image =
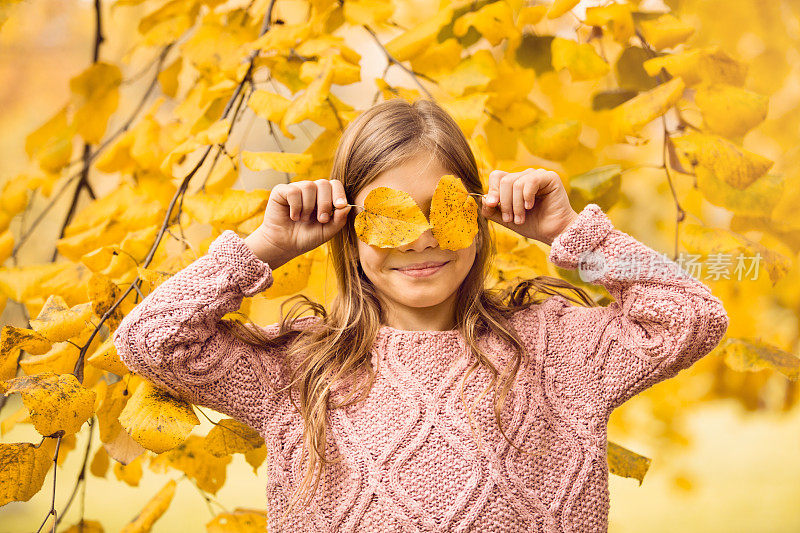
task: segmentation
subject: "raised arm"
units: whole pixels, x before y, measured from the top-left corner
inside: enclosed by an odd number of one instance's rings
[[[566,269],[579,269],[582,279],[605,287],[616,300],[606,307],[573,306],[562,296],[554,297],[551,327],[556,329],[566,351],[557,371],[586,377],[588,383],[574,383],[580,390],[572,393],[586,395],[585,402],[600,402],[599,408],[606,414],[648,387],[674,376],[681,370],[689,367],[717,346],[727,330],[729,319],[721,301],[712,294],[708,286],[691,276],[672,260],[616,228],[597,204],[589,204],[579,214],[553,241],[549,256],[551,263]],[[569,382],[571,378],[562,376],[562,382]]]
[[[209,407],[257,428],[263,409],[262,405],[285,380],[278,349],[268,350],[251,346],[217,327],[221,317],[240,308],[244,296],[251,296],[271,286],[273,280],[270,266],[257,257],[234,231],[226,230],[210,244],[208,252],[178,272],[147,295],[121,322],[113,336],[113,342],[121,359],[128,368],[175,396],[191,403]],[[277,323],[260,330],[266,333],[277,333]]]

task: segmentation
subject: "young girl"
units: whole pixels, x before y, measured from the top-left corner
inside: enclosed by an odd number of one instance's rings
[[[612,410],[644,389],[673,376],[710,352],[727,332],[728,314],[709,288],[660,254],[618,229],[595,203],[573,212],[558,174],[540,169],[511,173],[495,170],[488,177],[488,193],[480,199],[479,232],[469,247],[454,251],[441,248],[430,230],[413,242],[392,249],[367,245],[355,235],[353,220],[370,189],[383,185],[408,192],[428,217],[435,184],[444,173],[460,177],[469,192],[483,193],[477,166],[466,139],[454,120],[433,101],[394,99],[366,109],[344,131],[333,162],[331,179],[280,184],[272,188],[261,228],[244,238],[229,229],[215,239],[205,254],[158,287],[128,314],[113,335],[117,351],[128,368],[181,399],[225,413],[259,430],[268,448],[267,498],[269,531],[558,531],[593,532],[606,530],[609,508],[606,428]],[[221,317],[238,310],[244,296],[252,296],[272,285],[272,269],[327,242],[339,289],[329,311],[311,300],[297,302],[281,322],[264,327]],[[495,250],[487,219],[551,246],[548,260],[605,287],[616,300],[606,307],[597,306],[583,290],[548,275],[525,281],[502,293],[485,288]],[[289,320],[304,306],[315,314]],[[557,289],[568,289],[578,296],[564,296]],[[305,495],[304,509],[294,506]]]

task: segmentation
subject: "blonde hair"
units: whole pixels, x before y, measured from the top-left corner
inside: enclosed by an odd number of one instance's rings
[[[302,295],[295,295],[282,303],[280,328],[277,336],[270,338],[236,320],[222,320],[239,339],[255,345],[276,346],[293,336],[288,348],[287,361],[298,361],[285,388],[298,387],[299,406],[288,396],[304,421],[304,449],[310,450],[306,475],[294,494],[286,514],[318,473],[306,504],[310,502],[317,489],[324,465],[337,463],[325,457],[327,410],[346,407],[367,397],[376,376],[370,354],[384,316],[374,287],[361,269],[353,223],[357,211],[351,209],[346,226],[326,243],[336,278],[337,292],[329,312],[320,304]],[[400,97],[377,103],[364,111],[344,129],[333,160],[330,178],[340,180],[350,201],[379,174],[403,162],[424,150],[434,155],[446,169],[461,179],[469,192],[483,194],[483,188],[474,156],[462,131],[450,115],[432,100],[420,99],[410,103]],[[466,373],[461,384],[461,398],[463,404],[466,378],[482,364],[492,374],[492,383],[475,399],[476,404],[492,386],[495,390],[495,417],[501,433],[519,451],[502,428],[500,415],[503,404],[525,356],[524,345],[507,320],[513,313],[545,300],[535,298],[540,292],[549,296],[561,293],[554,289],[568,289],[575,292],[578,298],[564,295],[568,300],[588,306],[597,305],[585,291],[559,278],[544,276],[524,280],[503,290],[485,288],[496,251],[487,220],[479,215],[476,256],[473,265],[456,293],[456,326],[477,359]],[[488,356],[477,347],[476,338],[490,329],[514,347],[511,369],[501,375]],[[343,402],[333,405],[331,395],[332,384],[366,373],[368,381],[360,388],[353,387]],[[321,327],[292,331],[291,324],[303,311],[308,309],[321,318]],[[299,299],[284,316],[283,305],[295,298]],[[352,400],[357,389],[362,395]],[[472,421],[471,406],[466,412]]]

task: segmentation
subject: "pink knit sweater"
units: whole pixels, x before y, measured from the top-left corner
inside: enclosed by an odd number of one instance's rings
[[[473,360],[459,331],[409,331],[381,326],[371,357],[379,374],[367,401],[329,413],[328,457],[344,457],[322,479],[311,510],[293,511],[285,524],[278,521],[304,472],[305,460],[300,457],[303,424],[285,392],[275,392],[286,380],[281,349],[251,347],[215,328],[222,315],[239,309],[244,296],[252,296],[272,285],[271,271],[231,229],[222,233],[202,256],[158,287],[127,315],[114,334],[114,344],[126,366],[176,396],[236,418],[258,430],[268,446],[267,503],[269,531],[345,532],[446,531],[549,531],[597,532],[607,530],[609,502],[606,450],[608,417],[612,410],[641,391],[684,370],[717,346],[728,327],[728,317],[721,302],[706,286],[660,254],[615,227],[597,204],[588,204],[552,244],[549,260],[569,270],[585,263],[584,279],[604,285],[616,300],[606,307],[581,308],[556,295],[511,317],[531,357],[522,366],[502,412],[503,429],[516,445],[537,455],[525,455],[509,445],[497,429],[490,392],[472,412],[481,431],[477,447],[459,393],[462,375]],[[492,333],[478,340],[501,366],[509,360],[511,347]],[[468,406],[489,382],[490,375],[482,369],[472,373],[464,390]],[[261,328],[269,335],[277,334],[277,323]],[[306,326],[320,319],[306,316],[297,323]],[[630,275],[630,265],[641,267],[638,275]]]

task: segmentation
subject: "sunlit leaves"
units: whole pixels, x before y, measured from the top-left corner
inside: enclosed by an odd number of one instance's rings
[[[45,439],[39,446],[29,443],[0,443],[0,507],[12,501],[27,501],[40,490],[48,471],[53,464],[53,457],[56,445],[56,439]]]
[[[312,158],[310,154],[303,154],[279,152],[258,152],[242,151],[242,161],[245,166],[251,170],[260,171],[271,169],[282,172],[297,173],[306,171],[312,163]]]
[[[428,222],[419,207],[408,193],[385,187],[376,187],[369,192],[364,200],[364,210],[357,214],[354,221],[354,225],[357,236],[367,244],[380,247],[395,247],[410,243],[414,241],[429,228]]]
[[[590,43],[578,43],[573,40],[556,37],[551,43],[552,65],[557,70],[568,69],[574,81],[587,80],[600,77],[610,72],[610,66],[597,53]]]
[[[174,496],[177,483],[174,479],[170,479],[151,499],[132,521],[124,526],[120,531],[122,533],[145,533],[150,531],[153,525],[163,514],[169,506]]]
[[[28,408],[34,426],[38,432],[44,436],[52,435],[61,430],[67,434],[75,433],[94,412],[96,393],[91,390],[84,388],[71,373],[58,375],[52,372],[44,372],[33,376],[23,376],[11,379],[0,385],[5,395],[15,392],[21,393],[24,405]]]
[[[614,40],[621,44],[625,45],[634,34],[634,22],[631,13],[631,4],[614,2],[606,5],[596,6],[590,6],[586,8],[585,23],[589,25],[607,28],[613,36]]]
[[[554,0],[547,13],[547,17],[552,19],[557,18],[569,11],[579,3],[579,0]]]
[[[109,118],[116,111],[119,101],[119,87],[122,81],[122,72],[118,66],[101,61],[93,64],[81,73],[70,80],[70,86],[74,99],[74,103],[77,108],[73,117],[76,131],[82,136],[87,143],[97,143],[101,141],[106,130]]]
[[[742,372],[756,372],[768,369],[778,371],[791,380],[800,381],[800,358],[769,343],[759,340],[752,341],[747,339],[729,338],[720,348],[726,363],[731,369]]]
[[[710,131],[726,137],[739,137],[758,125],[766,118],[768,111],[768,97],[739,87],[723,84],[704,85],[698,88],[695,95],[695,101],[702,113],[704,123]]]
[[[662,55],[646,61],[642,64],[649,75],[656,76],[663,67],[670,75],[681,77],[687,86],[693,86],[702,82],[709,83],[724,83],[736,86],[743,86],[747,73],[747,65],[737,61],[717,46],[707,48],[689,50],[678,53]]]
[[[520,138],[527,149],[534,155],[551,160],[561,160],[567,157],[573,149],[577,148],[581,127],[580,121],[543,116],[521,131]]]
[[[63,297],[56,295],[50,295],[38,316],[30,321],[32,329],[52,342],[59,342],[67,340],[77,335],[86,329],[92,310],[91,303],[80,304],[71,308],[67,304]]]
[[[652,460],[651,459],[633,452],[613,442],[608,441],[607,454],[608,467],[610,472],[622,477],[627,477],[637,479],[640,486]]]
[[[681,21],[669,13],[666,13],[653,20],[641,20],[641,30],[646,42],[655,49],[671,48],[686,41],[695,31],[693,27]]]
[[[237,189],[226,189],[222,194],[208,193],[199,193],[185,198],[184,203],[186,212],[198,222],[224,226],[237,224],[264,210],[267,204],[269,196],[269,190],[259,189],[250,192]]]
[[[519,29],[514,25],[512,9],[506,1],[498,1],[490,3],[475,11],[469,11],[456,20],[453,27],[453,33],[457,36],[462,37],[466,34],[469,27],[473,27],[494,46],[500,43],[503,39],[507,38],[517,41],[521,36]]]
[[[676,77],[648,91],[641,93],[613,109],[611,117],[611,130],[613,138],[618,141],[623,141],[626,135],[636,135],[641,128],[659,116],[665,113],[668,108],[675,104],[682,95],[685,85],[681,77]]]
[[[223,512],[217,515],[205,525],[207,533],[225,533],[262,532],[267,529],[267,519],[266,512],[251,510],[242,510],[238,509],[233,512]]]
[[[237,453],[243,453],[264,445],[264,440],[256,430],[234,419],[222,419],[210,430],[205,440],[205,446],[208,452],[216,457],[220,457]]]
[[[147,381],[143,381],[127,402],[119,416],[119,422],[136,442],[145,448],[158,453],[175,448],[179,444],[185,441],[192,429],[199,421],[191,406],[184,401],[174,398],[162,390],[155,387]]]
[[[184,442],[175,448],[160,454],[152,459],[149,466],[151,470],[157,473],[164,473],[170,468],[182,471],[189,477],[196,481],[199,488],[212,494],[216,494],[219,489],[224,485],[226,478],[227,465],[233,460],[229,454],[218,458],[206,450],[204,438],[196,435],[190,435]]]
[[[451,250],[457,250],[470,246],[478,231],[477,218],[478,207],[476,202],[469,194],[462,181],[454,175],[449,174],[441,177],[432,198],[430,218],[433,234],[442,249]]]
[[[453,7],[446,5],[434,16],[422,22],[416,26],[392,39],[384,45],[386,49],[397,61],[404,61],[410,59],[424,51],[435,39],[439,31],[442,27],[450,22],[453,16]]]
[[[75,126],[68,120],[68,106],[64,106],[42,125],[26,137],[25,149],[30,158],[36,160],[41,168],[50,172],[58,172],[69,163],[72,151],[73,139],[75,132]]]

